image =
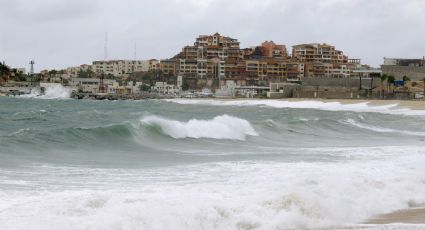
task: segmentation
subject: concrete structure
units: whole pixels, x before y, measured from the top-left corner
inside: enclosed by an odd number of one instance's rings
[[[71,78],[69,83],[71,87],[78,91],[82,92],[91,93],[99,93],[99,89],[100,79],[96,78]],[[106,87],[107,93],[116,93],[116,90],[115,90],[118,85],[118,84],[115,80],[105,79],[104,80],[104,84]]]
[[[292,98],[293,96],[294,91],[301,87],[300,86],[299,84],[287,83],[271,83],[270,86],[270,90],[271,91],[267,92],[267,98]]]
[[[384,63],[381,67],[383,74],[394,76],[397,80],[403,79],[404,75],[408,77],[413,81],[423,81],[425,78],[425,57],[421,59],[410,59],[388,58],[384,58]]]
[[[0,92],[1,94],[10,95],[17,95],[28,94],[32,92],[40,92],[40,88],[39,83],[31,82],[21,82],[9,81],[0,86]]]

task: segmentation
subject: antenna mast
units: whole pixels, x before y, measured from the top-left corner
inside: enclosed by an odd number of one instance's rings
[[[104,52],[104,60],[105,62],[108,58],[108,34],[109,33],[105,32],[105,37]]]
[[[135,41],[134,44],[134,60],[137,60],[137,41]]]

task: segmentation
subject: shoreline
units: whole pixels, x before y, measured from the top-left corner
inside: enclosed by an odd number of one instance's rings
[[[380,215],[373,217],[365,222],[364,224],[377,225],[399,224],[420,225],[424,225],[425,223],[425,207],[419,207],[415,208],[411,208]]]
[[[179,100],[206,100],[229,101],[277,101],[300,102],[310,101],[328,103],[336,102],[340,103],[344,105],[367,103],[371,106],[379,106],[396,105],[396,107],[417,110],[425,110],[425,100],[396,100],[374,99],[332,99],[310,98],[284,98],[280,99],[258,98],[172,98]]]
[[[229,101],[277,101],[300,102],[311,101],[327,103],[337,102],[346,105],[354,104],[367,103],[371,106],[379,106],[396,105],[396,107],[417,110],[425,110],[425,100],[397,100],[375,99],[333,99],[311,98],[281,98],[277,99],[263,98],[237,98],[223,97],[219,98],[211,97],[196,97],[192,98],[174,97],[145,95],[135,96],[118,97],[116,96],[109,98],[102,95],[102,98],[83,98],[79,99],[71,97],[70,99],[81,100],[152,100],[161,99],[192,100],[206,100]],[[9,97],[9,96],[0,94],[0,97]]]

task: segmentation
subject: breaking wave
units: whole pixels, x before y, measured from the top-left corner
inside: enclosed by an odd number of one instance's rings
[[[368,102],[353,103],[347,104],[339,102],[328,102],[307,100],[301,101],[275,100],[224,100],[190,99],[167,99],[166,101],[179,104],[192,105],[228,106],[266,106],[274,108],[284,108],[307,109],[312,109],[328,111],[343,111],[360,112],[377,113],[399,115],[408,115],[425,116],[425,110],[415,110],[407,108],[400,108],[398,103],[382,105],[372,105]]]
[[[55,99],[66,98],[70,98],[71,94],[71,89],[60,85],[56,85],[56,86],[47,87],[45,91],[45,95],[42,97],[49,99]]]
[[[22,98],[29,98],[48,99],[66,99],[71,97],[71,88],[65,87],[61,85],[51,85],[53,86],[48,86],[45,90],[44,94],[37,90],[32,90],[30,94],[19,96]]]
[[[202,138],[219,139],[242,140],[246,140],[246,136],[259,136],[249,122],[246,120],[227,115],[221,115],[209,120],[201,120],[193,119],[186,122],[171,120],[156,116],[147,116],[141,120],[142,125],[146,125],[159,127],[163,133],[175,139],[192,138],[197,139]]]
[[[343,122],[355,127],[372,131],[382,133],[396,133],[405,135],[418,136],[425,136],[425,132],[418,132],[414,131],[400,130],[388,128],[380,127],[372,125],[365,124],[354,121],[356,120],[350,119],[348,119]]]

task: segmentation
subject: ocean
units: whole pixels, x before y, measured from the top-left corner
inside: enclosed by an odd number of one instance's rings
[[[32,96],[28,98],[0,97],[0,229],[268,229],[319,229],[355,228],[391,229],[386,226],[375,226],[362,224],[374,216],[425,204],[425,110],[416,110],[399,107],[395,104],[379,105],[359,102],[347,104],[336,102],[268,100],[187,100],[183,99],[136,101],[94,101]]]

